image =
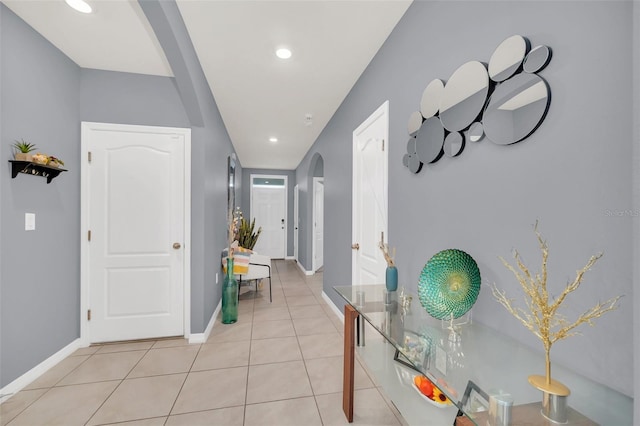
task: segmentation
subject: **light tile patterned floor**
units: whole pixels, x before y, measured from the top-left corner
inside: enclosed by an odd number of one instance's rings
[[[322,298],[322,274],[305,277],[293,261],[275,261],[273,271],[273,303],[269,302],[267,287],[256,293],[253,287],[243,287],[239,310],[239,322],[231,325],[216,323],[206,344],[189,345],[184,339],[178,339],[99,345],[79,350],[0,406],[0,426],[73,425],[100,425],[111,424],[144,426],[213,425],[302,425],[347,425],[342,409],[342,384],[343,324]],[[355,425],[398,425],[404,423],[396,410],[389,405],[365,370],[356,361]]]

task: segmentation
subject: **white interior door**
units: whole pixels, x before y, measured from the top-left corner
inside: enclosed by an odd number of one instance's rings
[[[299,186],[295,184],[294,189],[294,195],[293,199],[294,207],[293,205],[294,211],[294,216],[293,220],[294,228],[294,237],[293,241],[294,247],[294,258],[298,263],[299,251],[299,239],[298,241],[299,235]]]
[[[256,229],[262,226],[262,231],[254,249],[257,253],[269,256],[274,259],[281,259],[286,257],[286,212],[287,176],[251,175],[251,218],[255,220]]]
[[[313,222],[314,226],[313,255],[313,271],[319,270],[323,265],[323,258],[324,214],[324,183],[323,178],[313,178],[313,185],[314,194],[313,203]]]
[[[186,252],[188,215],[185,165],[190,135],[190,129],[176,129],[83,123],[82,145],[87,152],[86,164],[83,168],[83,202],[85,209],[83,216],[87,231],[86,255],[87,301],[87,321],[90,342],[99,342],[185,335],[185,272],[188,256]]]
[[[352,264],[353,285],[384,283],[385,279],[386,262],[379,247],[381,240],[387,241],[388,213],[387,181],[388,177],[388,121],[388,111],[389,105],[387,101],[356,129],[353,133],[353,171]]]

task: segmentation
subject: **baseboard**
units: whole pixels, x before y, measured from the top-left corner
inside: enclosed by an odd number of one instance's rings
[[[302,272],[305,275],[310,276],[314,274],[314,272],[312,271],[308,271],[305,269],[304,268],[300,262],[296,262],[299,268]]]
[[[87,346],[82,343],[81,339],[78,338],[31,369],[1,389],[0,390],[0,403],[2,403],[31,383],[78,349]]]
[[[295,257],[293,256],[285,256],[285,260],[295,260]]]
[[[204,332],[202,333],[195,333],[191,334],[188,338],[189,344],[194,344],[205,343],[210,335],[214,325],[221,310],[221,300],[220,300]]]
[[[340,310],[323,290],[322,294],[322,298],[324,299],[327,304],[338,317],[341,321],[343,324],[344,322],[344,313]]]

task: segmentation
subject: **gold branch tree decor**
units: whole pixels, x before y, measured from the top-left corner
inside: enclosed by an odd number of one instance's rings
[[[547,262],[549,251],[547,244],[538,230],[536,224],[534,229],[542,255],[541,271],[534,274],[525,266],[518,251],[514,251],[515,267],[500,256],[501,261],[515,276],[519,283],[524,294],[526,309],[515,306],[514,299],[508,298],[504,290],[499,290],[494,283],[492,292],[497,301],[501,304],[530,331],[542,341],[545,350],[546,376],[529,375],[529,382],[538,389],[554,395],[567,396],[570,392],[568,388],[558,381],[551,379],[550,351],[553,344],[558,341],[579,334],[576,328],[582,324],[594,325],[593,321],[608,312],[617,308],[620,296],[612,298],[602,303],[598,303],[578,316],[575,320],[571,321],[558,312],[563,303],[567,300],[567,296],[575,291],[580,287],[585,273],[602,257],[602,253],[592,256],[584,267],[576,272],[575,279],[566,285],[557,298],[550,298],[547,286]]]

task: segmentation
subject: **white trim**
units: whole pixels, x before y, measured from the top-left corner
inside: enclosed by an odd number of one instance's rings
[[[338,308],[325,292],[324,293],[324,289],[322,293],[322,298],[324,299],[327,304],[338,317],[341,321],[343,324],[344,322],[344,313],[339,310]]]
[[[296,262],[299,268],[302,272],[305,275],[309,276],[314,275],[314,272],[312,271],[307,271],[300,262]]]
[[[219,314],[221,310],[221,300],[220,300],[204,332],[202,333],[193,333],[188,336],[188,344],[194,344],[205,343],[208,339],[215,324]]]
[[[25,373],[8,384],[0,390],[0,403],[3,403],[15,394],[27,386],[78,349],[88,346],[81,343],[81,339],[78,338],[49,357]]]
[[[319,268],[316,260],[317,242],[316,221],[317,223],[316,212],[316,206],[317,202],[316,191],[318,185],[322,184],[324,188],[324,177],[313,177],[312,184],[312,236],[312,271],[316,272]]]
[[[294,187],[293,201],[294,205],[293,207],[294,211],[293,224],[293,236],[294,254],[292,258],[297,261],[299,261],[299,208],[300,204],[299,193],[299,186],[297,183]]]
[[[286,255],[285,260],[296,260],[294,256],[287,256]]]
[[[80,340],[84,346],[88,346],[91,341],[90,332],[86,313],[89,308],[89,293],[88,242],[86,237],[88,230],[89,206],[89,190],[88,179],[89,175],[88,150],[87,144],[90,130],[125,130],[141,132],[147,132],[177,134],[184,136],[184,177],[183,181],[184,211],[184,237],[183,298],[183,316],[184,338],[190,338],[191,332],[191,273],[191,237],[191,129],[167,127],[87,122],[82,121],[81,126],[81,206],[80,259],[81,263],[80,268],[81,283],[80,296]]]
[[[269,178],[284,179],[285,186],[284,207],[285,230],[284,241],[284,246],[283,259],[286,258],[288,251],[288,243],[287,245],[288,237],[289,222],[288,217],[288,175],[266,174],[250,174],[250,218],[252,221],[254,217],[253,210],[253,178]]]

